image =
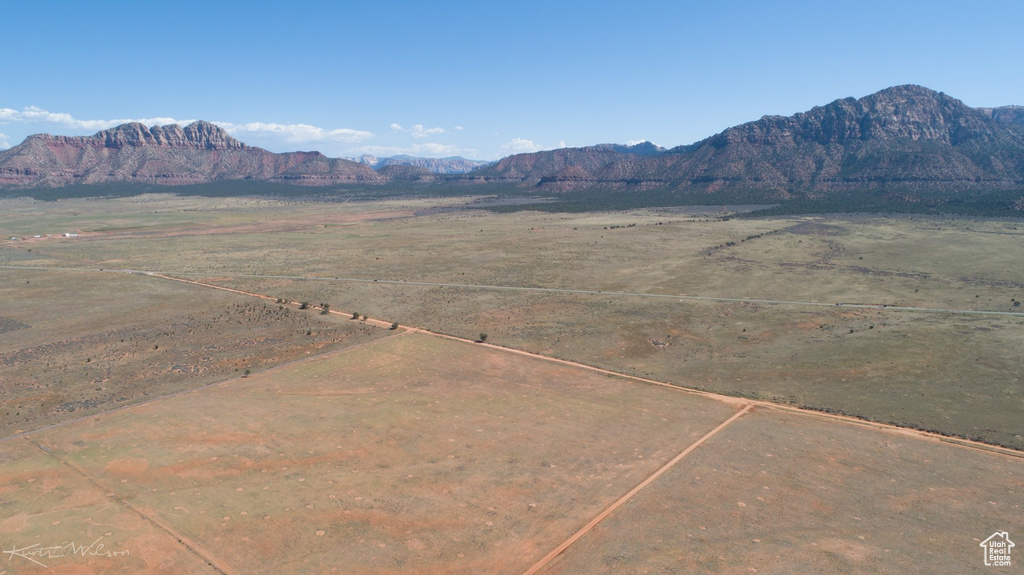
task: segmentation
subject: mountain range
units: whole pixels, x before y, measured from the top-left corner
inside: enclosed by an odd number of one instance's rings
[[[893,87],[860,99],[846,98],[789,117],[767,116],[726,130],[699,142],[652,154],[599,146],[556,150],[511,156],[471,174],[486,181],[500,181],[557,192],[590,188],[637,190],[663,188],[679,193],[754,192],[768,199],[783,199],[796,196],[813,197],[839,191],[881,189],[923,192],[971,189],[1024,189],[1024,108],[1014,106],[984,109],[973,109],[954,98],[916,85]]]
[[[184,127],[127,124],[86,137],[36,135],[0,154],[0,185],[9,188],[58,187],[68,185],[118,182],[180,185],[229,180],[252,180],[307,185],[417,183],[425,186],[499,184],[502,190],[517,189],[530,194],[556,194],[594,191],[640,194],[653,191],[670,193],[676,197],[732,194],[753,200],[775,201],[796,198],[819,198],[841,193],[870,192],[914,202],[927,195],[1024,191],[1024,107],[972,108],[952,97],[920,86],[906,85],[888,88],[860,99],[844,98],[793,116],[769,116],[728,129],[694,144],[665,149],[646,142],[633,145],[606,144],[513,155],[488,165],[459,158],[432,159],[401,157],[380,160],[367,155],[356,161],[329,158],[317,152],[274,153],[240,143],[212,123],[197,122]]]
[[[399,155],[390,157],[380,158],[370,155],[363,155],[358,158],[354,158],[353,161],[367,165],[378,171],[390,166],[410,166],[414,168],[423,168],[426,172],[436,174],[464,174],[491,163],[486,161],[472,160],[460,157],[432,158],[415,157],[406,155]]]

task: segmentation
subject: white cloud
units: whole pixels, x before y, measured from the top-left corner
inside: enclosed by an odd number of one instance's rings
[[[0,123],[4,124],[15,123],[40,123],[55,124],[72,129],[85,130],[101,130],[110,128],[124,123],[137,122],[149,125],[187,124],[195,120],[178,120],[171,118],[163,117],[136,119],[86,120],[78,119],[67,113],[55,113],[33,106],[28,106],[19,111],[11,108],[0,108]]]
[[[257,122],[237,123],[213,121],[230,134],[244,141],[245,136],[274,140],[291,145],[307,143],[355,143],[374,137],[371,132],[346,128],[334,129],[327,129],[306,124],[286,124]],[[182,120],[166,117],[127,119],[94,119],[86,120],[75,118],[71,114],[50,112],[34,106],[30,106],[19,110],[8,108],[0,108],[0,125],[9,124],[53,124],[68,130],[79,131],[97,131],[107,129],[130,122],[137,122],[148,126],[177,124],[184,126],[196,120]]]
[[[411,133],[414,137],[421,138],[436,134],[442,134],[446,132],[443,128],[436,127],[424,129],[422,125],[414,125]]]
[[[346,143],[357,142],[373,137],[372,132],[344,128],[330,130],[306,124],[286,124],[254,122],[241,124],[237,124],[226,122],[213,122],[233,136],[240,138],[245,135],[275,136],[287,143],[336,142],[342,142]]]
[[[440,127],[430,128],[426,128],[421,124],[414,125],[410,128],[404,128],[399,124],[393,123],[389,125],[392,131],[409,133],[413,138],[424,138],[433,135],[446,133],[445,129]]]
[[[480,158],[481,154],[477,149],[428,141],[417,141],[408,146],[362,145],[376,138],[376,134],[368,131],[345,128],[332,129],[306,124],[289,124],[269,122],[252,122],[240,123],[212,121],[234,137],[244,142],[280,151],[307,145],[311,148],[315,147],[331,156],[369,154],[386,156],[403,154],[424,157],[462,156],[469,158]],[[91,133],[131,122],[137,122],[148,126],[177,124],[184,126],[194,121],[163,117],[124,119],[79,119],[67,113],[52,112],[35,106],[29,106],[19,110],[0,107],[0,125],[24,125],[4,132],[11,134],[30,129],[55,133]],[[462,130],[462,125],[447,129],[439,127],[426,127],[420,123],[407,128],[393,122],[389,127],[394,132],[401,133],[418,140]],[[541,147],[527,140],[516,139],[501,148],[514,152],[535,150]],[[0,133],[0,149],[9,148],[12,136]],[[49,130],[46,125],[59,126]]]
[[[515,153],[535,152],[544,148],[529,139],[515,138],[500,146],[503,149]]]

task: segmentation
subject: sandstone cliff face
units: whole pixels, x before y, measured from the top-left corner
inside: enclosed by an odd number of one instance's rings
[[[1024,126],[1024,106],[1006,106],[995,108],[979,108],[978,110],[987,116],[998,122],[1007,124]]]
[[[207,183],[216,180],[251,179],[311,185],[384,181],[370,168],[350,161],[328,158],[317,152],[301,152],[278,154],[246,145],[232,138],[220,128],[207,122],[195,122],[183,128],[177,125],[148,127],[137,123],[127,124],[86,137],[75,137],[40,135],[30,136],[20,145],[0,153],[0,184],[9,187],[57,187],[75,184],[93,184],[119,182],[176,185]]]
[[[845,99],[787,118],[769,117],[730,129],[696,145],[684,163],[671,176],[696,187],[738,188],[743,187],[814,193],[887,185],[950,188],[961,186],[1015,187],[1024,179],[1020,162],[1024,155],[1024,140],[1003,126],[954,98],[917,86],[897,86],[858,100]]]
[[[566,148],[549,151],[513,155],[502,159],[495,164],[472,172],[474,176],[498,180],[538,180],[542,178],[552,178],[559,172],[571,167],[580,169],[587,172],[594,172],[618,159],[621,154],[616,151],[600,147],[585,147],[583,148]]]
[[[197,121],[183,128],[177,125],[148,127],[139,123],[124,124],[113,129],[99,132],[91,138],[94,145],[102,142],[103,147],[114,148],[153,146],[172,148],[185,148],[215,150],[248,149],[246,145],[232,138],[219,127],[204,121]]]
[[[670,188],[683,192],[754,191],[766,198],[824,194],[832,191],[890,187],[930,189],[1011,189],[1024,187],[1024,134],[1016,107],[974,110],[956,99],[919,86],[897,86],[860,99],[846,98],[790,117],[770,116],[726,130],[699,143],[656,153],[638,153],[627,148],[597,147],[551,151],[507,157],[494,166],[472,173],[488,178],[556,191],[595,187],[631,189]]]

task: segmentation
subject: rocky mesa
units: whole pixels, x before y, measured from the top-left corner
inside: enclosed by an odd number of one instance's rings
[[[78,184],[97,184],[118,182],[175,185],[201,184],[217,180],[256,180],[285,182],[303,185],[327,185],[343,183],[378,183],[385,179],[369,167],[348,160],[329,158],[318,152],[296,152],[277,154],[239,142],[213,123],[198,121],[183,127],[176,125],[147,127],[138,123],[125,124],[84,137],[40,135],[29,136],[22,144],[0,153],[0,185],[13,188],[56,187]]]

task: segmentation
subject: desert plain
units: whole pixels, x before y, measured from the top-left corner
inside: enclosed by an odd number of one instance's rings
[[[0,247],[0,482],[0,573],[851,573],[986,573],[979,543],[995,531],[1024,532],[1024,399],[1020,382],[1024,345],[1024,225],[1017,219],[851,215],[742,218],[729,206],[580,213],[491,212],[457,197],[348,202],[186,197],[160,194],[117,199],[0,201]]]

